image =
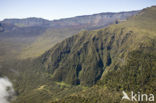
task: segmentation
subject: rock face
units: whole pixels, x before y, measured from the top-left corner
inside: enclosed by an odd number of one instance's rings
[[[113,13],[109,12],[107,13],[102,13],[91,15],[79,16],[71,18],[67,18],[58,20],[55,20],[51,21],[40,18],[34,18],[36,17],[21,19],[4,19],[2,22],[2,23],[11,24],[15,25],[19,27],[42,26],[56,28],[62,28],[75,26],[77,27],[82,26],[86,28],[90,28],[97,27],[106,26],[110,24],[114,23],[115,20],[126,20],[127,18],[132,16],[138,13],[140,11],[128,11],[130,12],[125,12]]]
[[[112,24],[117,20],[125,20],[130,17],[138,13],[140,11],[129,11],[131,12],[127,12],[111,13],[112,12],[108,13],[103,13],[91,15],[81,16],[71,18],[56,20],[52,21],[52,22],[51,26],[54,27],[62,28],[63,27],[73,27],[71,26],[79,27],[83,27],[83,29],[91,29],[96,28],[94,29],[106,26],[110,24]]]

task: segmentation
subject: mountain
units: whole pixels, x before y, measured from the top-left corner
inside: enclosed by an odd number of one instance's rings
[[[113,23],[117,20],[125,20],[129,17],[134,15],[140,11],[130,11],[128,12],[123,12],[115,13],[111,12],[95,14],[91,15],[80,16],[69,18],[62,19],[56,20],[51,21],[40,18],[30,17],[32,18],[18,19],[4,19],[2,22],[2,23],[11,24],[15,25],[19,27],[23,27],[38,26],[49,26],[53,28],[61,28],[70,27],[77,26],[75,27],[83,26],[89,29],[90,28],[105,26],[106,26]]]
[[[115,21],[125,20],[129,17],[138,13],[140,11],[129,11],[131,12],[111,13],[103,13],[91,15],[82,16],[57,20],[55,20],[51,21],[40,18],[35,18],[15,19],[4,19],[0,24],[0,34],[1,44],[5,44],[3,48],[7,47],[8,46],[13,45],[14,49],[10,48],[10,50],[9,51],[13,51],[15,52],[8,52],[6,56],[2,58],[7,58],[7,55],[14,55],[10,57],[21,59],[33,58],[39,56],[49,49],[58,42],[62,41],[62,40],[75,34],[82,30],[93,30],[95,29],[104,27],[111,24],[115,23]],[[19,51],[16,51],[15,47],[19,47],[16,49]],[[19,42],[15,44],[14,43],[14,42]],[[8,51],[9,50],[2,50],[4,51]],[[5,36],[5,41],[4,39]]]
[[[100,28],[102,28],[111,24],[115,23],[115,21],[125,20],[129,17],[134,15],[138,13],[140,11],[130,11],[130,12],[112,13],[103,13],[91,15],[81,16],[70,18],[63,19],[51,21],[50,28],[47,29],[43,35],[39,36],[32,44],[25,48],[24,49],[20,56],[20,58],[28,58],[35,57],[39,56],[49,49],[57,43],[68,37],[69,37],[83,30],[94,30]]]
[[[12,24],[19,27],[24,27],[37,26],[42,26],[40,25],[45,26],[49,26],[50,25],[50,21],[48,20],[44,20],[46,19],[32,17],[32,18],[18,19],[5,19],[1,22],[3,23],[10,24]]]
[[[51,72],[53,76],[53,79],[60,82],[61,81],[68,83],[78,85],[76,84],[85,85],[92,85],[102,78],[102,75],[104,75],[106,71],[110,71],[116,69],[118,70],[119,66],[122,65],[126,65],[126,63],[131,52],[138,51],[142,50],[143,53],[144,49],[146,51],[151,51],[151,53],[154,53],[155,43],[155,32],[156,32],[154,19],[156,15],[154,12],[156,7],[152,7],[154,8],[144,10],[136,16],[133,17],[129,19],[129,20],[119,24],[112,25],[106,28],[98,30],[92,31],[83,31],[76,35],[71,37],[56,45],[42,56],[42,62],[45,66],[47,70]]]
[[[156,20],[155,22],[156,14],[156,8],[154,5],[153,7],[144,9],[138,14],[130,18],[126,21],[118,24],[111,25],[103,29],[96,30],[92,31],[85,31],[81,32],[76,35],[71,37],[56,45],[40,57],[41,61],[44,65],[47,71],[52,74],[52,80],[60,82],[63,82],[74,85],[78,85],[93,86],[92,88],[78,93],[73,94],[63,99],[58,100],[54,103],[71,103],[75,102],[80,103],[93,103],[97,102],[102,103],[107,101],[118,102],[120,101],[118,92],[123,90],[128,91],[138,91],[146,93],[151,93],[155,94],[156,78],[155,72],[156,72],[156,26]],[[114,93],[117,97],[113,99],[109,97],[104,93],[109,91],[108,90],[117,91]],[[108,99],[104,98],[108,97]],[[97,86],[94,85],[97,84]]]
[[[94,28],[94,29],[97,28],[107,26],[110,24],[112,24],[117,20],[125,20],[130,17],[138,13],[140,11],[129,11],[131,12],[126,12],[112,13],[114,12],[103,13],[95,14],[91,15],[79,16],[71,18],[56,20],[52,21],[52,26],[56,27],[57,25],[58,27],[58,28],[66,26],[66,27],[77,26],[75,27],[79,26],[83,26],[83,28],[88,30]]]
[[[144,9],[137,14],[129,18],[125,21],[120,21],[117,23],[110,25],[106,27],[94,30],[84,30],[70,37],[65,39],[55,45],[50,49],[45,52],[41,55],[36,58],[31,59],[17,60],[16,59],[1,63],[0,68],[0,74],[8,77],[13,83],[17,98],[17,99],[11,103],[80,103],[129,103],[132,101],[122,100],[122,92],[124,91],[128,94],[130,94],[132,90],[136,93],[156,94],[155,88],[156,84],[156,73],[155,75],[156,69],[156,24],[155,20],[156,16],[156,6]]]
[[[0,32],[0,56],[1,60],[0,61],[3,60],[17,58],[23,48],[24,48],[28,45],[30,45],[35,41],[38,36],[44,33],[47,28],[45,27],[40,26],[26,27],[19,27],[13,24],[1,23],[0,24],[0,29],[1,27]]]

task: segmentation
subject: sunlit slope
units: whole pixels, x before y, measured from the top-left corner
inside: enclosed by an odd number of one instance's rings
[[[0,59],[1,57],[0,61],[6,61],[4,60],[14,59],[18,57],[22,49],[26,47],[26,46],[31,44],[37,37],[43,33],[46,29],[45,27],[38,27],[40,26],[32,27],[18,27],[12,24],[1,23],[0,21],[0,29],[1,27],[0,34]]]
[[[48,50],[57,43],[65,39],[66,38],[71,36],[83,30],[94,30],[100,28],[102,28],[115,23],[115,21],[119,20],[125,20],[130,17],[138,13],[140,11],[132,11],[128,12],[110,13],[102,13],[91,15],[80,16],[71,18],[67,18],[58,20],[50,21],[49,25],[48,23],[49,28],[30,45],[29,45],[25,48],[24,48],[20,54],[19,58],[24,59],[28,58],[32,58],[37,57],[44,53],[44,52]],[[47,23],[42,21],[41,23]],[[30,22],[29,24],[31,24]],[[45,26],[44,24],[43,26]]]
[[[45,53],[42,57],[42,61],[45,66],[49,72],[50,71],[53,75],[53,79],[57,81],[64,81],[71,84],[93,85],[94,84],[103,76],[109,71],[111,71],[115,69],[119,69],[120,66],[125,65],[126,65],[129,53],[133,52],[134,51],[141,50],[145,48],[150,49],[148,48],[153,48],[151,53],[155,52],[156,26],[155,18],[156,16],[156,7],[152,7],[144,10],[139,14],[138,15],[131,18],[127,21],[119,23],[119,24],[112,25],[106,28],[93,31],[87,31],[81,32],[77,35],[67,39],[60,43],[56,45],[50,50]]]
[[[45,65],[48,69],[52,71],[55,80],[60,81],[62,80],[72,84],[77,83],[76,80],[79,80],[79,84],[83,85],[94,84],[96,81],[96,76],[100,76],[99,80],[96,85],[89,89],[82,91],[78,93],[75,93],[70,96],[64,98],[50,103],[71,103],[75,102],[80,103],[94,103],[96,102],[101,103],[105,103],[109,102],[113,103],[117,102],[118,103],[130,103],[130,101],[121,101],[122,95],[122,91],[131,92],[131,91],[145,93],[150,94],[148,93],[156,94],[155,88],[156,84],[156,73],[155,75],[156,69],[156,20],[155,22],[156,14],[156,7],[152,7],[150,8],[144,9],[141,13],[125,22],[116,25],[112,25],[106,28],[95,31],[89,32],[84,32],[79,34],[75,37],[70,38],[63,42],[60,46],[57,45],[49,51],[48,50],[47,55],[44,55],[46,58],[42,60],[45,61]],[[49,61],[53,64],[53,60],[59,64],[53,65],[55,64],[48,65]],[[59,57],[55,60],[55,59],[59,53]],[[78,65],[82,69],[77,69]],[[61,53],[58,49],[62,48]],[[69,45],[68,42],[69,42],[74,45]],[[47,57],[50,55],[51,55],[48,59]],[[99,71],[101,74],[103,75],[99,75]],[[57,53],[54,52],[57,51]]]
[[[35,40],[35,42],[34,42],[30,45],[26,46],[26,48],[22,49],[22,50],[19,57],[21,59],[32,58],[40,56],[46,51],[50,48],[54,46],[56,44],[60,42],[64,39],[67,38],[80,31],[82,29],[68,28],[62,28],[60,29],[50,29],[46,30],[46,32],[44,33]]]

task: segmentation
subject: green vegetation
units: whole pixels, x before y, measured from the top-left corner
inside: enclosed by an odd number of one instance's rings
[[[74,95],[69,96],[63,99],[56,101],[56,103],[70,103],[74,102],[81,103],[94,103],[98,101],[99,103],[108,102],[123,102],[120,95],[123,90],[130,92],[131,91],[139,91],[145,93],[151,93],[155,94],[156,78],[155,71],[156,73],[156,34],[155,36],[156,30],[156,23],[154,19],[156,16],[156,8],[152,7],[144,10],[139,14],[131,18],[125,22],[121,22],[120,24],[112,25],[106,28],[89,32],[90,31],[86,31],[82,32],[77,35],[63,41],[62,43],[58,44],[53,48],[45,53],[42,57],[42,61],[45,66],[53,75],[52,79],[58,81],[65,81],[66,83],[75,84],[85,85],[89,86],[94,85],[97,81],[97,86],[94,86],[90,89],[88,89],[84,92],[77,93]],[[110,93],[111,97],[110,95],[106,100],[106,93]],[[98,95],[103,89],[103,95]],[[96,94],[96,88],[98,91]]]
[[[118,24],[109,26],[109,27],[103,29],[92,31],[83,31],[79,33],[79,34],[69,38],[58,44],[54,46],[51,50],[47,51],[43,56],[42,54],[41,60],[45,67],[49,72],[53,74],[53,80],[60,81],[64,81],[68,83],[76,85],[78,84],[82,85],[91,86],[97,82],[101,77],[102,76],[109,71],[120,68],[118,67],[124,65],[125,65],[126,62],[128,58],[126,57],[130,54],[129,53],[135,50],[140,50],[141,47],[149,47],[153,44],[152,48],[156,48],[153,46],[155,46],[153,42],[151,41],[155,41],[155,30],[155,26],[150,27],[150,30],[147,29],[150,24],[151,19],[155,19],[154,18],[147,15],[151,15],[149,12],[145,12],[147,10],[144,10],[145,13],[146,14],[142,15],[142,12],[128,21]],[[144,19],[146,19],[142,21],[146,21],[146,25],[142,26],[138,20],[140,16]],[[153,10],[153,8],[152,8],[148,10]],[[151,16],[155,16],[155,14],[154,14]]]
[[[155,94],[156,78],[156,24],[155,20],[156,16],[156,7],[153,7],[145,9],[135,16],[134,16],[126,21],[111,25],[105,28],[92,31],[82,31],[76,35],[66,39],[59,43],[55,45],[41,56],[34,59],[18,60],[3,62],[2,60],[0,71],[1,75],[5,75],[9,77],[13,83],[18,97],[13,103],[80,103],[129,103],[129,101],[121,101],[122,95],[123,90],[128,92],[132,91],[136,92],[151,93]]]
[[[131,52],[128,56],[128,60],[126,65],[117,70],[112,71],[108,73],[107,74],[103,79],[104,80],[99,81],[100,86],[101,85],[105,85],[105,83],[107,87],[111,89],[117,90],[123,90],[132,91],[130,90],[136,91],[152,93],[156,93],[155,88],[154,88],[156,84],[155,85],[156,81],[155,73],[156,71],[156,59],[155,50],[154,52],[148,49],[147,50],[139,49],[141,50]],[[101,83],[103,84],[100,84]]]

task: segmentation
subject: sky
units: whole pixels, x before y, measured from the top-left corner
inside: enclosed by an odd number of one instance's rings
[[[2,20],[6,18],[21,18],[34,17],[38,17],[51,20],[63,18],[73,17],[75,16],[88,15],[97,13],[108,12],[118,12],[123,11],[140,10],[144,8],[156,5],[156,0],[0,0],[0,20]]]

